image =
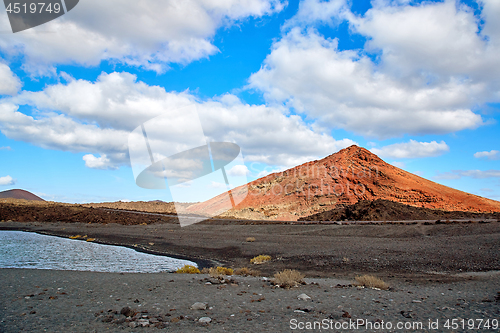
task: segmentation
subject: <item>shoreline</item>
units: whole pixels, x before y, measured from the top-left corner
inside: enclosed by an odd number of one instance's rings
[[[198,224],[183,228],[172,223],[159,223],[144,225],[93,224],[55,222],[1,222],[0,230],[16,230],[62,237],[67,237],[78,234],[85,234],[102,244],[122,246],[146,253],[193,261],[200,267],[225,266],[234,268],[249,267],[260,270],[266,277],[284,269],[296,269],[310,277],[351,277],[362,274],[423,280],[433,280],[454,279],[453,274],[468,272],[500,271],[500,223],[495,222],[487,223],[428,225],[422,223],[398,225],[385,224],[371,225],[364,224],[350,225],[292,225],[260,224],[256,225]],[[272,261],[261,265],[250,265],[250,259],[262,253],[272,256]],[[256,242],[247,242],[246,237],[254,237]],[[438,271],[445,274],[432,274]]]

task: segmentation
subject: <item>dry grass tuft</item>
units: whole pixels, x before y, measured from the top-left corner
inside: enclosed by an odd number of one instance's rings
[[[364,276],[359,276],[355,278],[356,280],[356,285],[361,286],[363,286],[369,288],[375,288],[385,290],[389,289],[389,285],[380,279],[376,277],[369,275],[362,275]]]
[[[235,276],[236,275],[247,276],[260,276],[261,274],[261,272],[257,270],[255,270],[245,267],[241,268],[239,268],[234,271]]]
[[[246,240],[246,242],[255,242],[256,238],[255,240],[255,237],[247,237]]]
[[[211,277],[216,278],[220,278],[227,275],[233,275],[234,272],[233,269],[224,267],[212,267],[208,269],[208,273]]]
[[[253,258],[249,261],[253,264],[261,264],[267,262],[271,260],[271,257],[268,255],[260,255],[258,256]]]
[[[176,270],[176,273],[187,274],[200,274],[200,270],[196,267],[191,265],[184,265],[183,267]]]
[[[297,271],[288,269],[281,272],[276,273],[272,282],[274,284],[284,288],[290,288],[299,286],[299,285],[304,283],[303,278],[304,280],[304,275]]]

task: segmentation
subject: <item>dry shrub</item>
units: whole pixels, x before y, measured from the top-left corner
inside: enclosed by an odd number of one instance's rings
[[[356,285],[361,286],[363,286],[369,288],[375,288],[379,289],[386,290],[389,288],[388,284],[376,277],[369,275],[362,275],[364,276],[359,276],[355,278],[356,280]]]
[[[224,267],[212,267],[208,269],[208,273],[211,277],[216,278],[222,277],[228,275],[233,275],[233,269]]]
[[[191,265],[184,265],[183,267],[176,270],[176,273],[187,274],[200,274],[200,270],[196,267]]]
[[[255,270],[245,267],[241,268],[239,268],[234,271],[235,276],[236,275],[247,276],[260,276],[261,274],[261,272],[257,270]]]
[[[253,258],[249,261],[253,264],[261,264],[271,260],[271,257],[268,255],[260,255],[258,256]]]
[[[255,240],[255,237],[247,237],[246,240],[246,242],[255,242],[256,238]]]
[[[304,275],[297,271],[288,269],[281,272],[276,273],[272,282],[274,284],[284,288],[289,288],[296,287],[303,283]]]

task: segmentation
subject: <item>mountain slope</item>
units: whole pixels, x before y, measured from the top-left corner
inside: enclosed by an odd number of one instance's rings
[[[455,211],[486,212],[500,211],[500,202],[481,197],[444,186],[405,171],[387,163],[366,149],[354,145],[322,159],[306,163],[279,173],[275,173],[248,183],[248,196],[234,209],[223,213],[224,201],[228,196],[220,195],[207,201],[190,206],[187,211],[194,213],[231,216],[255,219],[275,219],[292,220],[333,209],[339,205],[353,204],[361,200],[370,200],[382,199],[406,204],[411,206]],[[242,195],[246,187],[242,186],[233,190],[235,195]]]
[[[0,192],[0,199],[8,199],[6,198],[15,199],[21,199],[33,201],[44,201],[43,199],[30,192],[24,190],[18,189],[12,189],[14,190],[9,190]]]

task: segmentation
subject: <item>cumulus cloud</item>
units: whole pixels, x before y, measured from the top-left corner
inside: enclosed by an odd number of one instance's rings
[[[472,10],[465,6],[455,6],[455,2],[451,1],[413,5],[403,2],[375,1],[372,8],[363,16],[353,15],[343,1],[322,2],[315,0],[308,0],[301,3],[300,11],[286,26],[283,37],[274,44],[261,69],[250,77],[248,87],[261,91],[268,102],[294,107],[298,111],[331,127],[349,130],[368,137],[386,138],[404,135],[441,134],[476,128],[484,123],[481,116],[473,111],[479,105],[500,100],[500,59],[497,55],[500,50],[500,32],[495,17],[498,6],[492,1],[486,1],[481,15],[484,20],[484,30],[479,32],[478,22]],[[340,50],[337,39],[326,38],[315,29],[317,22],[337,23],[345,19],[350,26],[352,33],[361,35],[367,39],[364,49]]]
[[[417,158],[432,157],[441,155],[449,151],[449,147],[444,141],[438,142],[434,141],[430,142],[419,142],[415,140],[410,140],[409,142],[403,143],[398,143],[390,145],[380,148],[372,148],[371,152],[382,157],[386,157],[398,159],[403,158]]]
[[[0,95],[15,95],[21,88],[22,84],[18,77],[13,73],[8,65],[0,63]]]
[[[114,169],[118,168],[116,166],[112,164],[111,160],[105,155],[103,155],[99,157],[97,157],[91,154],[83,155],[83,159],[85,162],[86,167],[94,169]]]
[[[89,66],[97,65],[103,60],[110,60],[162,72],[169,63],[187,63],[213,54],[219,51],[210,41],[218,28],[229,25],[249,17],[259,17],[281,11],[285,4],[279,0],[230,0],[224,1],[190,0],[179,1],[171,0],[146,0],[142,1],[126,0],[89,0],[80,2],[77,7],[67,14],[43,25],[19,33],[3,35],[0,41],[0,50],[11,56],[24,55],[26,62],[26,69],[33,71],[46,71],[45,67],[55,64],[65,64],[72,63]],[[0,29],[4,31],[10,30],[7,15],[1,15],[0,20]]]
[[[500,178],[500,170],[455,170],[448,172],[440,173],[436,175],[435,179],[460,179],[464,177],[468,177],[476,179],[493,178]]]
[[[11,176],[7,175],[8,176],[0,177],[0,186],[14,185],[16,182]]]
[[[128,135],[144,122],[166,113],[172,116],[169,124],[156,124],[155,130],[163,133],[160,137],[167,137],[167,142],[152,141],[150,145],[182,145],[187,149],[200,145],[184,135],[192,130],[193,120],[182,116],[184,107],[195,107],[205,135],[209,141],[222,141],[235,142],[240,146],[247,161],[256,161],[272,165],[293,166],[306,161],[328,155],[356,143],[348,139],[336,140],[329,134],[317,131],[295,115],[285,115],[286,108],[244,104],[235,96],[230,94],[207,100],[202,102],[188,92],[167,92],[161,87],[147,85],[128,73],[103,74],[94,82],[75,80],[62,84],[51,85],[39,92],[24,92],[0,104],[0,131],[9,138],[28,142],[45,148],[86,153],[84,160],[89,168],[111,168],[129,164],[128,153]],[[30,105],[34,111],[29,115],[19,112],[19,105]]]
[[[474,154],[474,157],[477,158],[492,160],[500,160],[500,151],[496,150],[492,150],[490,151],[486,151],[478,152]]]
[[[231,176],[247,176],[250,172],[246,166],[244,165],[236,165],[226,172],[228,173],[227,174]]]

